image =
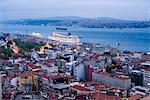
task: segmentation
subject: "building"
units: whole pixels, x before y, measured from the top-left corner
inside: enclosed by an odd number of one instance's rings
[[[79,63],[76,61],[71,61],[73,62],[66,63],[66,67],[70,69],[71,75],[75,77],[74,78],[77,80],[75,81],[84,81],[85,79],[85,68],[84,64],[80,63]]]
[[[93,93],[92,96],[92,100],[121,100],[121,97],[119,96],[109,96],[101,93],[97,91],[98,92]]]
[[[50,57],[53,58],[57,58],[58,56],[58,51],[55,49],[45,49],[44,53]]]
[[[38,86],[37,82],[38,84],[37,80],[38,76],[38,72],[26,72],[19,74],[17,83],[17,87],[19,87],[19,89],[27,92],[32,91],[36,91],[38,87]]]
[[[92,81],[92,73],[94,72],[94,68],[93,67],[89,65],[89,66],[86,67],[86,70],[85,75],[86,81]]]
[[[74,91],[76,95],[87,95],[91,94],[93,90],[91,88],[81,85],[75,85],[71,87],[72,91]]]
[[[26,65],[28,69],[28,70],[32,71],[36,71],[40,70],[40,67],[34,64],[28,63],[30,64],[26,64]]]
[[[144,96],[146,95],[150,95],[150,88],[146,87],[138,86],[133,87],[130,91],[130,96],[137,94],[140,94]]]
[[[85,68],[84,64],[80,63],[81,64],[77,64],[77,65],[73,67],[73,76],[75,77],[76,81],[84,81],[85,79]]]
[[[48,73],[57,73],[58,71],[58,66],[50,65],[47,63],[43,63],[45,64],[40,64],[41,68],[45,70],[47,70]]]
[[[148,69],[143,69],[141,70],[142,72],[144,77],[143,84],[143,85],[148,86],[150,86],[150,70]]]
[[[145,61],[150,61],[150,54],[149,53],[145,53],[142,55],[142,59]]]
[[[93,72],[92,75],[92,80],[95,81],[102,83],[107,84],[111,86],[120,87],[120,88],[129,89],[131,88],[131,79],[129,77],[122,75],[117,75],[113,76],[112,74],[106,72],[102,72],[96,71],[98,72]]]
[[[141,73],[143,74],[144,78],[144,85],[146,86],[150,86],[150,62],[148,61],[146,62],[141,63],[141,64],[143,67],[143,69],[141,69]]]
[[[48,75],[43,75],[42,77],[41,88],[48,88],[53,90],[54,91],[49,94],[55,94],[60,96],[61,95],[67,95],[70,88],[70,84],[73,80],[72,76],[65,74],[59,74],[56,73]]]
[[[134,83],[135,86],[143,86],[144,78],[143,72],[142,74],[141,71],[137,70],[132,70],[130,75],[131,79],[131,82]]]

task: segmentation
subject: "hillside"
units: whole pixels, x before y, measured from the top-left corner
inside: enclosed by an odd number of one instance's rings
[[[150,21],[131,21],[118,19],[106,17],[94,18],[87,18],[71,16],[67,16],[69,17],[55,17],[49,18],[33,19],[25,19],[15,20],[11,20],[3,22],[3,24],[11,24],[28,25],[34,25],[51,26],[62,26],[77,27],[94,28],[145,28],[150,27]]]

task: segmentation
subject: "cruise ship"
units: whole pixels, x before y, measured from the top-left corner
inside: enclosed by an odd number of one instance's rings
[[[72,35],[70,34],[72,33],[66,33],[56,32],[52,32],[54,33],[50,34],[49,38],[48,36],[49,39],[61,42],[68,43],[79,44],[80,42],[80,38],[78,36]]]

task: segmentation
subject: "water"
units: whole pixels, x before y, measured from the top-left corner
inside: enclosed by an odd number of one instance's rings
[[[67,31],[68,32],[70,32],[81,37],[82,37],[81,40],[83,42],[90,42],[95,43],[108,44],[114,47],[116,47],[116,43],[120,42],[120,50],[137,51],[139,51],[150,52],[150,28],[138,29],[109,29],[91,28],[73,28],[69,27]],[[55,31],[57,31],[53,25],[53,27],[49,26],[32,26],[14,25],[0,25],[0,32],[16,33],[23,34],[30,34],[33,32],[41,32],[44,37],[48,37],[49,34]],[[62,31],[65,32],[67,32],[66,31]]]

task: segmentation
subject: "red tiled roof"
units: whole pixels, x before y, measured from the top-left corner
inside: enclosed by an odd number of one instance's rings
[[[122,80],[128,80],[130,78],[126,76],[121,76],[121,75],[116,78],[118,78]]]
[[[16,77],[10,76],[4,76],[2,77],[6,79],[8,78],[11,79]]]
[[[108,76],[111,76],[111,73],[104,72],[98,71],[96,73]]]
[[[92,100],[121,100],[121,97],[117,96],[110,96],[102,94],[100,92],[96,92],[92,94]]]
[[[76,100],[86,100],[86,96],[84,95],[78,95],[80,96],[76,96]]]
[[[40,68],[40,67],[33,64],[26,64],[27,66],[33,69],[37,69]]]
[[[88,91],[88,92],[92,91],[92,90],[86,87],[79,85],[74,85],[72,88],[82,91]]]
[[[49,100],[58,100],[58,97],[51,96],[50,95]]]
[[[41,76],[46,79],[49,79],[49,76],[45,75]]]
[[[23,64],[27,63],[23,60],[22,60],[17,63]]]
[[[31,72],[26,72],[19,74],[19,77],[23,77],[30,76],[38,75],[39,73],[40,72],[35,72],[29,71]]]
[[[146,69],[144,70],[150,72],[150,68]]]
[[[122,75],[115,75],[117,79],[118,78],[122,80],[128,80],[129,78],[129,77]],[[106,75],[107,76],[112,77],[112,74],[111,73],[98,71],[99,72],[95,72],[102,75]]]
[[[140,94],[136,94],[128,98],[128,100],[137,100],[141,98],[143,96]]]

